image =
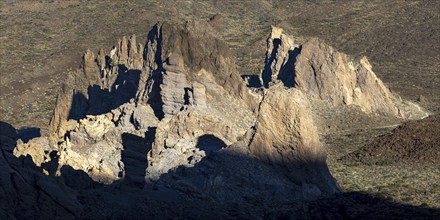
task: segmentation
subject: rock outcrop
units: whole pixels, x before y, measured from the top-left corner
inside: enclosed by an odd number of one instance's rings
[[[174,26],[167,23],[158,23],[152,30],[149,35],[150,37],[147,46],[144,64],[145,71],[150,72],[151,81],[145,86],[140,84],[139,88],[146,88],[138,92],[138,99],[142,100],[146,100],[148,95],[149,103],[153,105],[161,105],[161,100],[154,94],[164,79],[164,75],[168,72],[175,72],[179,73],[183,69],[187,72],[186,77],[188,81],[195,81],[197,78],[197,73],[201,71],[210,73],[217,84],[223,87],[232,96],[245,102],[251,109],[255,109],[257,104],[256,100],[249,92],[246,85],[240,77],[233,57],[226,44],[210,34],[211,30],[210,26],[206,24],[197,22],[188,22],[182,26]]]
[[[157,180],[161,175],[178,166],[193,166],[201,160],[205,156],[213,151],[217,151],[235,142],[240,134],[217,118],[210,115],[202,114],[192,111],[180,113],[170,118],[166,118],[160,122],[156,130],[155,137],[155,141],[148,156],[147,180]]]
[[[59,145],[58,154],[58,172],[62,166],[67,165],[75,169],[84,171],[96,182],[110,184],[117,180],[125,177],[125,167],[122,158],[123,151],[125,150],[124,135],[130,135],[139,137],[140,139],[144,138],[149,129],[156,127],[158,122],[152,110],[149,106],[145,106],[141,105],[136,107],[134,103],[127,103],[108,113],[95,116],[89,116],[78,121],[73,128],[66,133],[66,140]]]
[[[263,101],[261,102],[255,126],[247,133],[247,140],[251,152],[260,159],[271,164],[282,166],[287,168],[286,173],[295,183],[319,194],[322,192],[337,192],[338,190],[334,181],[326,165],[326,155],[321,145],[316,127],[315,127],[309,107],[309,103],[306,96],[299,89],[286,89],[279,84],[265,91]]]
[[[166,117],[174,115],[186,108],[190,103],[190,85],[186,79],[188,74],[185,72],[183,64],[180,60],[182,58],[177,55],[178,54],[174,54],[168,58],[168,63],[164,64],[164,72],[162,84],[160,86],[160,94],[162,99],[163,105],[162,107],[165,118]]]
[[[272,31],[266,42],[267,43],[265,65],[261,76],[264,88],[268,88],[270,84],[273,84],[278,82],[282,82],[286,86],[291,88],[294,84],[294,74],[292,74],[294,71],[293,67],[295,60],[297,54],[299,50],[299,46],[295,44],[293,40],[288,35],[284,34],[282,29],[272,26]]]
[[[13,151],[14,156],[18,157],[22,156],[26,157],[27,155],[31,156],[33,161],[36,165],[41,167],[42,165],[43,164],[49,162],[51,159],[49,153],[50,152],[57,149],[51,149],[50,146],[48,138],[44,137],[38,137],[32,139],[26,143],[22,143],[24,142],[18,139],[17,144]]]
[[[202,84],[197,82],[194,82],[192,85],[192,102],[191,104],[195,106],[198,109],[202,111],[206,109],[207,107],[207,106],[206,87]]]
[[[358,107],[366,113],[403,118],[419,118],[426,117],[427,113],[415,104],[401,99],[397,94],[391,92],[375,74],[367,58],[363,57],[359,59],[352,59],[344,53],[339,52],[319,39],[313,38],[302,45],[298,46],[293,43],[293,40],[283,33],[281,29],[273,27],[271,36],[268,39],[268,45],[266,59],[266,66],[262,73],[262,77],[265,87],[269,87],[269,85],[281,80],[286,87],[294,87],[300,89],[308,96],[314,99],[322,100],[333,106],[349,105]]]
[[[81,198],[92,204],[96,200],[91,195],[110,192],[132,197],[131,191],[117,191],[126,187],[144,188],[140,193],[147,198],[168,195],[173,199],[185,197],[175,203],[186,204],[195,200],[230,208],[239,203],[260,207],[273,206],[273,201],[289,203],[295,200],[312,199],[339,191],[326,165],[326,155],[319,138],[312,106],[318,101],[335,108],[346,105],[359,107],[363,112],[395,117],[421,117],[426,113],[417,106],[403,100],[388,90],[376,76],[366,58],[353,60],[317,39],[312,39],[300,46],[275,26],[268,40],[265,66],[261,77],[264,87],[250,90],[240,76],[232,54],[225,43],[212,34],[209,25],[197,22],[188,22],[183,25],[159,23],[152,28],[144,45],[138,45],[136,37],[123,37],[107,54],[102,48],[96,56],[90,49],[84,54],[81,68],[69,75],[58,96],[50,126],[50,136],[35,138],[26,143],[17,140],[15,129],[0,123],[1,156],[0,192],[11,197],[1,201],[8,208],[19,210],[46,210],[61,209],[60,214],[73,218],[82,210],[75,193],[81,192]],[[103,190],[89,190],[102,184],[111,185]],[[39,199],[53,207],[33,204]],[[16,214],[6,212],[0,216],[7,218]],[[19,208],[11,207],[8,203],[17,204]],[[122,205],[114,201],[105,201],[113,204]],[[19,214],[19,218],[29,216]],[[25,168],[27,163],[31,170]]]
[[[1,122],[0,133],[2,140],[0,143],[0,192],[2,196],[0,196],[0,219],[28,219],[37,217],[46,218],[53,218],[74,219],[82,212],[82,205],[78,202],[75,192],[67,186],[59,179],[43,174],[41,168],[35,165],[30,156],[23,156],[17,157],[13,155],[9,145],[11,142],[4,141],[6,137],[12,140],[14,139],[15,128],[6,123]]]
[[[74,130],[69,131],[66,141],[60,145],[59,158],[60,169],[63,165],[68,165],[75,169],[82,170],[88,173],[88,174],[94,181],[108,184],[122,177],[123,169],[123,165],[121,162],[121,150],[123,149],[121,137],[122,131],[116,130],[114,124],[111,120],[112,116],[111,114],[91,116],[81,120],[77,125]]]
[[[172,26],[168,24],[157,24],[151,31],[144,51],[142,46],[136,46],[136,37],[132,36],[129,40],[124,36],[107,56],[102,48],[96,57],[90,50],[84,55],[81,70],[73,74],[60,92],[51,122],[51,146],[57,146],[61,165],[68,165],[86,172],[96,181],[107,184],[124,177],[124,167],[121,161],[122,142],[119,137],[125,132],[143,137],[146,132],[156,127],[157,120],[166,117],[171,117],[185,111],[206,112],[212,111],[217,121],[226,120],[229,126],[242,136],[253,119],[251,110],[256,98],[252,96],[239,76],[234,60],[225,43],[212,36],[198,23],[190,23],[180,26]],[[230,117],[220,112],[218,108],[221,104],[224,111],[233,113],[240,109],[242,113]],[[222,97],[218,99],[208,99],[213,96]],[[231,95],[223,98],[225,92]],[[224,105],[225,101],[232,104]],[[235,117],[241,119],[235,122]]]

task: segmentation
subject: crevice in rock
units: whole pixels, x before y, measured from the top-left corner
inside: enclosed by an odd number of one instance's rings
[[[266,56],[265,65],[262,73],[262,77],[263,85],[265,88],[269,88],[269,84],[272,80],[272,70],[271,70],[273,62],[276,61],[276,60],[278,49],[281,44],[281,39],[275,38],[272,43],[273,43],[273,48],[271,52],[267,51],[267,55],[269,53],[271,53],[270,56]]]

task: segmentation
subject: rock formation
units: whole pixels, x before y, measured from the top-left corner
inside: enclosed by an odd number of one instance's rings
[[[81,120],[74,130],[69,131],[66,141],[60,146],[59,157],[59,166],[68,165],[75,169],[79,169],[88,173],[91,178],[98,182],[106,183],[110,183],[120,177],[119,173],[123,170],[123,166],[120,162],[120,153],[123,147],[120,140],[122,132],[119,132],[114,129],[114,124],[111,120],[111,115],[106,115],[90,116]]]
[[[111,51],[109,55],[105,55],[104,50],[100,50],[97,57],[89,50],[83,57],[81,72],[74,73],[60,92],[51,122],[51,146],[57,145],[61,165],[69,165],[76,169],[84,170],[97,182],[110,183],[124,176],[124,169],[120,154],[123,148],[120,137],[124,132],[144,137],[144,133],[157,125],[157,118],[172,117],[180,112],[190,111],[203,112],[209,111],[209,105],[214,109],[219,121],[226,120],[236,133],[242,136],[253,119],[251,110],[256,98],[252,96],[239,76],[233,59],[225,43],[213,37],[195,23],[188,23],[180,27],[175,27],[168,24],[157,24],[151,31],[144,51],[142,46],[136,47],[136,37],[132,36],[129,41],[124,36]],[[231,113],[241,109],[242,114],[231,117],[221,113],[217,106],[223,105],[222,110]],[[214,99],[208,104],[208,97],[221,97],[225,92],[231,94],[232,98],[226,97]],[[223,102],[229,102],[232,104],[224,106]],[[206,41],[211,43],[202,45]],[[236,121],[235,117],[241,119]]]
[[[295,61],[295,57],[299,50],[299,46],[295,44],[293,40],[288,36],[284,34],[282,29],[272,26],[272,31],[270,35],[267,40],[267,44],[265,64],[261,77],[265,88],[268,88],[270,84],[276,83],[282,81],[286,87],[292,87],[294,82],[294,73],[293,66]]]
[[[302,45],[298,46],[294,45],[292,40],[287,35],[283,34],[281,29],[273,27],[271,35],[268,39],[268,44],[266,60],[266,66],[262,74],[263,81],[266,87],[271,83],[275,83],[280,79],[285,86],[298,88],[310,97],[316,99],[322,100],[328,103],[332,106],[350,105],[359,107],[363,112],[394,117],[407,118],[419,118],[427,116],[427,113],[411,102],[402,100],[397,94],[391,92],[374,73],[371,66],[366,57],[354,60],[349,58],[346,54],[339,52],[319,39],[313,38]]]
[[[144,62],[144,67],[147,71],[151,72],[150,76],[153,80],[150,84],[146,91],[139,91],[138,99],[142,100],[146,100],[145,96],[148,94],[154,98],[154,93],[155,84],[162,84],[163,75],[170,71],[178,72],[184,69],[188,72],[186,76],[188,80],[193,81],[197,78],[197,74],[201,71],[210,73],[217,84],[221,86],[231,95],[245,102],[249,107],[254,109],[256,106],[256,100],[249,92],[245,84],[240,77],[233,57],[226,44],[210,34],[210,26],[204,23],[194,22],[188,22],[182,27],[173,26],[167,23],[161,24],[157,24],[150,33],[150,38],[147,44],[147,54],[143,56],[148,58]],[[156,98],[153,103],[157,105],[161,101]],[[139,88],[144,88],[144,85],[140,85]],[[205,44],[201,42],[210,42]]]
[[[24,144],[22,140],[18,140],[16,146],[13,151],[14,156],[18,157],[22,156],[26,157],[28,155],[32,156],[32,160],[36,165],[41,167],[42,164],[45,163],[49,162],[51,160],[50,156],[48,152],[50,152],[57,149],[51,149],[50,147],[49,140],[45,137],[38,137],[30,140],[29,142],[25,143]]]
[[[16,130],[9,124],[2,122],[0,124],[0,137],[2,141],[0,143],[0,192],[2,196],[0,196],[0,219],[28,219],[37,217],[46,218],[53,218],[74,219],[82,212],[82,206],[78,201],[74,191],[67,186],[59,179],[43,174],[41,168],[35,165],[30,156],[21,156],[17,158],[12,152],[10,148],[10,144],[15,142],[16,134]],[[36,157],[34,161],[40,161]],[[38,151],[38,148],[32,150]]]
[[[297,184],[304,187],[312,187],[319,195],[321,190],[327,192],[337,192],[338,190],[334,181],[325,163],[326,157],[319,140],[317,129],[314,124],[309,108],[309,104],[306,97],[300,90],[294,89],[285,89],[279,84],[265,91],[263,100],[260,105],[260,107],[254,128],[247,133],[250,151],[259,158],[264,161],[282,166],[287,168],[286,173]]]
[[[168,172],[171,168],[176,168],[181,165],[188,166],[193,166],[208,154],[213,151],[217,151],[235,142],[240,134],[217,118],[212,116],[191,111],[179,113],[171,118],[164,119],[160,122],[156,130],[155,141],[148,156],[149,165],[147,169],[147,179],[157,180],[161,174]]]
[[[192,105],[194,105],[197,109],[204,110],[207,108],[206,87],[202,84],[197,82],[194,82],[192,85],[192,95],[193,93],[192,101]]]
[[[106,54],[102,48],[96,57],[90,49],[84,54],[81,68],[69,75],[58,96],[50,126],[50,137],[41,137],[16,145],[16,132],[10,126],[1,124],[2,156],[1,191],[18,193],[0,204],[17,203],[23,209],[40,199],[57,204],[52,207],[31,207],[32,210],[60,209],[70,217],[80,215],[88,217],[82,210],[75,193],[80,192],[84,201],[93,203],[93,193],[120,193],[128,197],[130,191],[117,191],[125,187],[141,187],[146,191],[135,191],[146,198],[156,198],[159,192],[174,199],[184,195],[185,199],[175,201],[185,205],[195,199],[202,204],[206,202],[221,207],[232,207],[236,204],[257,204],[248,201],[261,201],[260,207],[271,206],[273,201],[288,202],[305,199],[310,200],[326,194],[338,193],[338,188],[326,165],[326,155],[320,141],[312,107],[316,101],[325,102],[329,107],[356,106],[365,112],[396,117],[421,117],[426,113],[414,104],[404,101],[388,90],[376,76],[366,58],[355,61],[317,39],[312,39],[300,46],[275,26],[268,40],[265,65],[261,77],[264,86],[257,91],[248,89],[239,74],[232,54],[225,43],[211,34],[209,25],[197,22],[188,22],[182,25],[159,23],[152,28],[144,45],[138,45],[136,37],[124,37]],[[21,204],[20,199],[30,192],[31,198],[27,199],[31,204]],[[22,166],[32,160],[32,173]],[[89,190],[101,184],[110,185],[95,191]],[[25,157],[27,162],[17,162],[17,157]],[[0,217],[16,215],[6,211]],[[23,180],[29,178],[36,181]]]
[[[190,86],[187,80],[187,74],[185,74],[184,67],[180,59],[182,58],[176,54],[172,54],[168,59],[168,63],[164,65],[164,73],[162,83],[160,86],[160,93],[162,100],[163,104],[162,108],[163,110],[164,116],[171,116],[176,114],[184,109],[186,105],[190,104],[189,100],[190,98]]]

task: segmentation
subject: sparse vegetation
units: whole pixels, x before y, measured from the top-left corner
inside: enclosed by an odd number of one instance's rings
[[[101,1],[29,1],[11,0],[0,4],[0,57],[0,120],[9,122],[18,128],[33,126],[41,127],[44,134],[54,106],[57,92],[67,75],[80,65],[80,55],[89,47],[95,52],[101,47],[108,50],[116,43],[115,39],[124,35],[136,34],[139,42],[145,41],[149,28],[158,21],[173,20],[181,21],[193,19],[208,20],[214,15],[221,14],[224,18],[221,24],[214,28],[220,37],[228,43],[235,55],[241,72],[256,74],[260,73],[264,59],[265,41],[271,25],[281,26],[299,42],[311,37],[318,37],[352,56],[368,56],[378,76],[394,91],[406,98],[415,101],[422,94],[429,101],[418,102],[433,113],[440,113],[440,89],[439,17],[440,3],[436,1],[394,1],[372,2],[348,1],[327,2],[291,1],[282,0],[272,1],[157,1],[138,0],[127,2],[105,0]],[[363,147],[374,138],[390,133],[394,127],[403,121],[392,119],[371,119],[362,114],[348,115],[335,110],[333,118],[322,119],[322,126],[338,125],[321,132],[321,139],[326,145],[330,170],[344,192],[363,192],[397,203],[440,208],[440,168],[438,164],[424,164],[417,161],[397,161],[393,158],[372,159],[369,154],[362,160],[347,155]]]

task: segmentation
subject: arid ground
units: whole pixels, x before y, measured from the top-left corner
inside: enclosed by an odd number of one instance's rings
[[[100,1],[53,1],[35,1],[5,0],[0,3],[0,120],[8,122],[18,129],[37,127],[45,134],[55,102],[57,92],[69,72],[79,67],[82,55],[87,48],[97,51],[101,47],[109,50],[122,35],[136,34],[139,39],[145,39],[148,31],[157,21],[168,21],[203,20],[208,21],[233,50],[242,74],[259,74],[263,67],[267,35],[272,25],[281,27],[299,42],[311,37],[321,38],[329,44],[353,57],[368,56],[375,72],[387,86],[404,98],[415,102],[435,114],[440,114],[440,1],[286,1],[282,0],[228,1],[213,0],[201,1],[149,1],[135,0],[125,2],[104,0]],[[375,119],[335,112],[334,117],[319,120],[329,127],[321,132],[321,137],[326,146],[330,170],[344,192],[350,193],[355,192],[364,193],[399,204],[436,208],[440,209],[439,116],[432,116],[419,122],[411,122],[391,133],[402,121],[387,119]]]

